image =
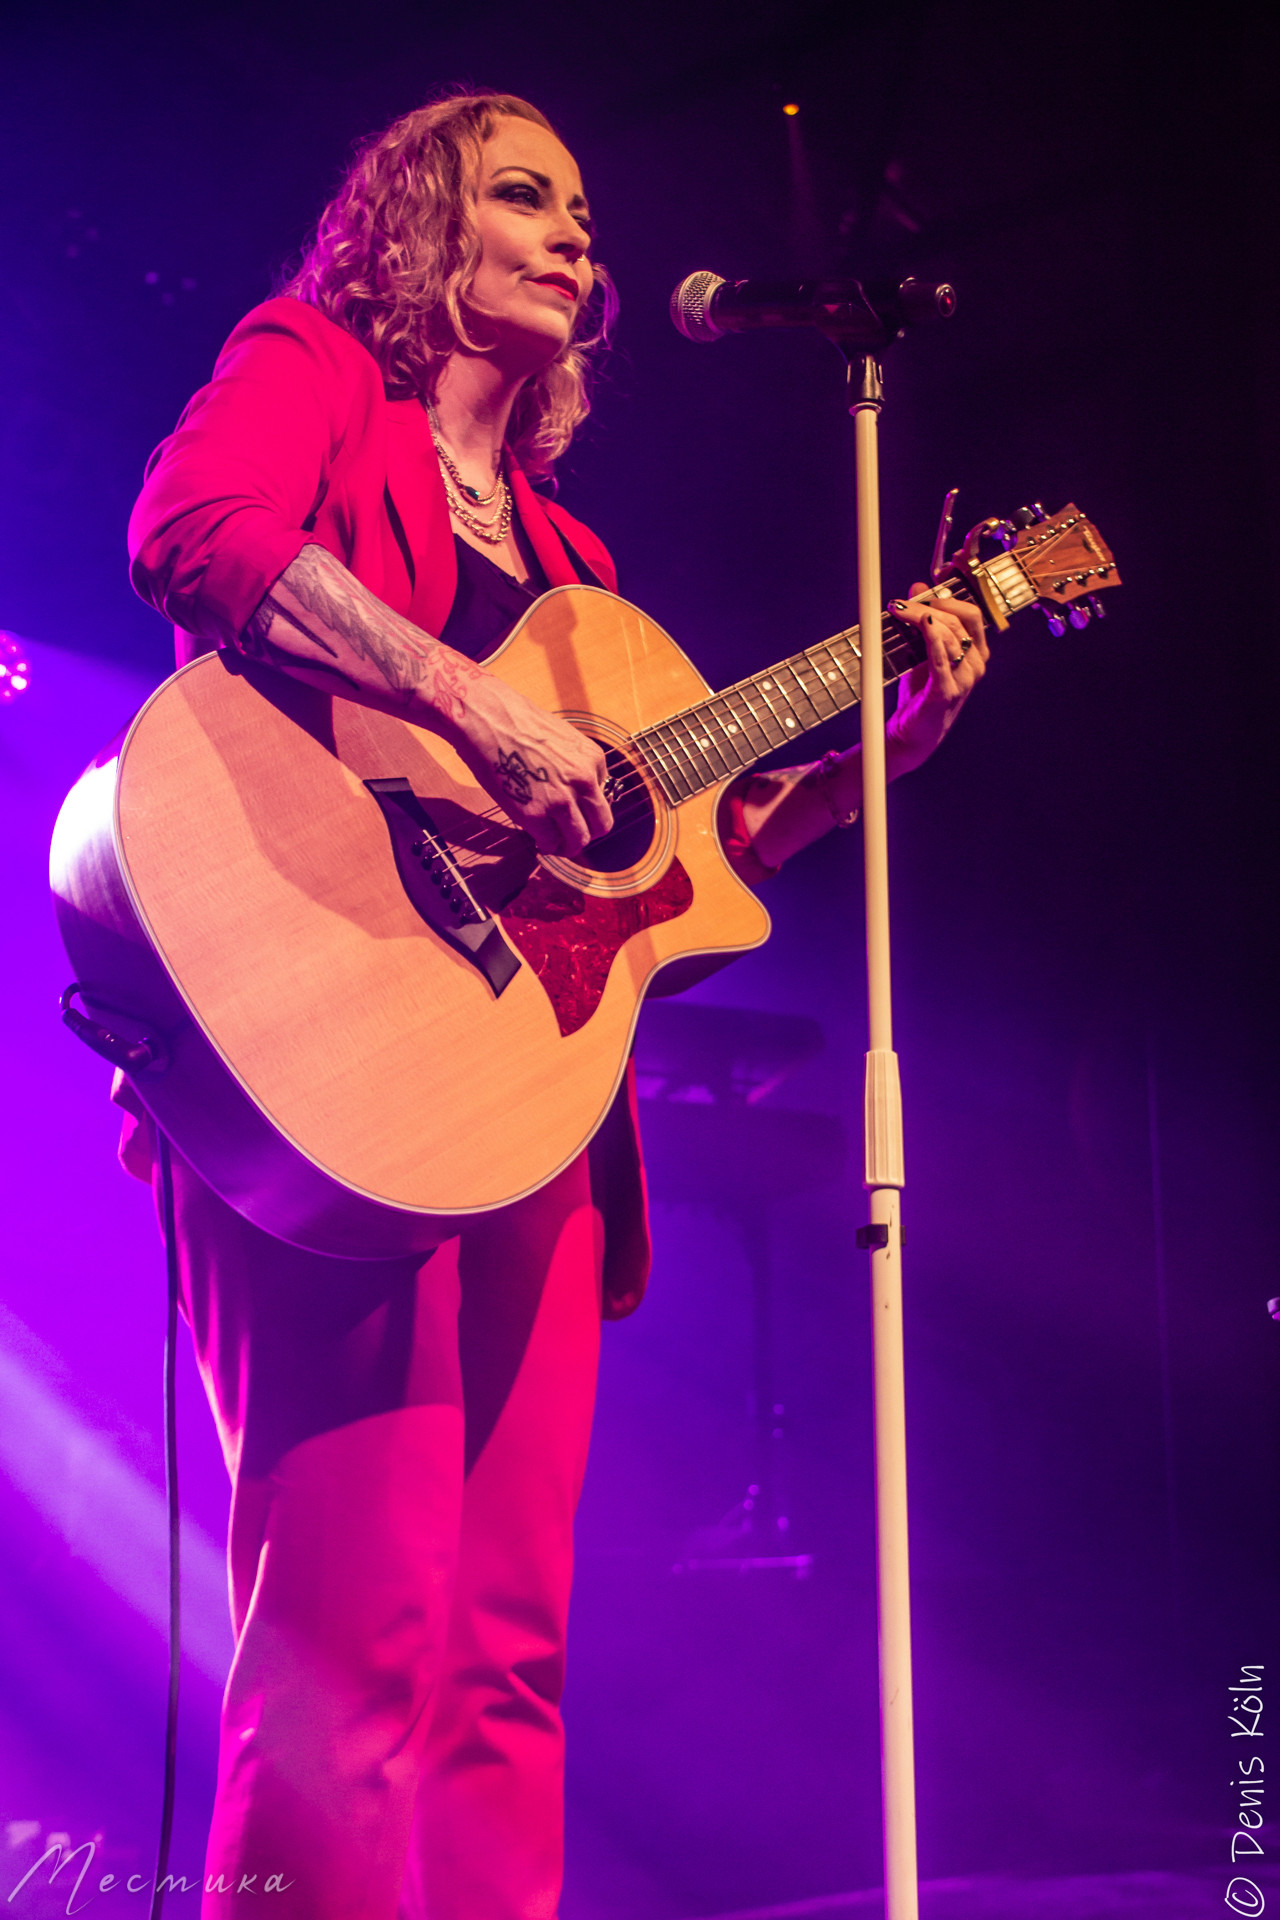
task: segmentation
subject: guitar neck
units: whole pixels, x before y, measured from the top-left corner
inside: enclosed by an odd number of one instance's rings
[[[636,734],[635,743],[668,802],[674,805],[750,767],[769,754],[857,704],[861,696],[860,628],[856,625]],[[881,617],[884,684],[890,686],[927,656],[919,631],[885,613]],[[972,600],[972,590],[960,575],[940,583],[945,595]]]

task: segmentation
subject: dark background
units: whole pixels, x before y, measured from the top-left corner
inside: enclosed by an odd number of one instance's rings
[[[898,1036],[908,1113],[908,1317],[923,1871],[1068,1873],[1217,1864],[1230,1817],[1224,1699],[1241,1663],[1275,1657],[1277,1293],[1276,530],[1276,32],[1257,11],[1182,17],[1121,7],[686,5],[635,10],[148,6],[5,10],[0,86],[0,623],[50,647],[161,678],[170,638],[128,590],[122,535],[143,465],[242,312],[267,294],[340,175],[354,140],[452,80],[489,84],[536,100],[577,153],[623,305],[618,340],[560,493],[612,546],[624,584],[720,684],[845,624],[853,615],[851,444],[837,355],[815,336],[685,344],[665,319],[670,287],[688,271],[909,270],[957,284],[959,317],[891,356],[883,431],[886,590],[899,592],[924,568],[943,491],[960,483],[959,526],[1034,499],[1085,506],[1113,545],[1126,583],[1104,624],[1055,642],[1032,614],[998,644],[990,676],[943,752],[892,796]],[[775,1213],[780,1382],[789,1408],[796,1537],[817,1556],[813,1579],[673,1580],[682,1540],[738,1500],[750,1466],[745,1266],[729,1214],[659,1199],[653,1296],[636,1321],[609,1330],[598,1444],[584,1509],[571,1702],[571,1913],[610,1885],[612,1915],[677,1915],[874,1883],[878,1870],[866,1323],[851,1176]],[[834,835],[772,884],[775,940],[701,992],[700,1000],[817,1017],[828,1049],[774,1098],[858,1125],[862,1036],[858,838]],[[10,1633],[11,1739],[42,1758],[42,1817],[56,1822],[57,1756],[75,1743],[75,1809],[147,1828],[151,1774],[83,1741],[104,1665],[15,1508],[3,1551],[34,1609],[61,1593],[66,1674],[46,1699],[24,1664],[20,1603]],[[11,1308],[80,1366],[77,1293],[37,1283],[21,1250],[5,1287]],[[112,1369],[128,1417],[154,1429],[153,1363],[119,1326]],[[142,1679],[121,1695],[142,1756],[157,1695]],[[222,1491],[207,1457],[189,1497],[216,1535]],[[202,1720],[186,1780],[193,1821],[205,1790]]]

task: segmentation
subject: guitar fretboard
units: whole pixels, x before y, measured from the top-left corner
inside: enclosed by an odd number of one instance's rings
[[[742,770],[860,701],[861,685],[860,629],[855,626],[636,734],[635,742],[669,803],[674,805]],[[884,684],[891,685],[926,656],[916,630],[884,614],[882,620]],[[958,580],[946,582],[954,595],[964,592]]]

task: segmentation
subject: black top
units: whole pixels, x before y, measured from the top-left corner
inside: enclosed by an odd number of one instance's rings
[[[528,583],[522,583],[455,533],[454,540],[458,570],[457,591],[440,639],[446,645],[475,660],[483,660],[494,652],[524,613],[550,587],[544,571],[531,551],[524,554],[531,573]]]

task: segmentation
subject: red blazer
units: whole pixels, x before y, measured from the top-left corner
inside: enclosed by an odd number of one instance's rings
[[[208,384],[191,399],[174,431],[154,452],[128,528],[132,579],[138,594],[175,623],[179,663],[238,639],[265,593],[309,542],[325,546],[380,599],[432,635],[441,633],[456,593],[456,556],[443,484],[424,407],[416,400],[388,400],[377,363],[356,339],[312,307],[282,296],[255,308],[231,333]],[[590,1149],[593,1196],[605,1220],[605,1313],[615,1318],[632,1310],[643,1294],[650,1256],[632,1072]],[[553,587],[579,580],[559,535],[562,530],[601,585],[616,591],[616,572],[604,544],[563,509],[535,493],[518,468],[511,479],[520,522]],[[131,1142],[131,1170],[140,1171],[139,1144]]]
[[[191,399],[174,431],[153,453],[129,529],[132,579],[138,593],[178,627],[180,660],[237,640],[264,594],[308,542],[323,545],[384,602],[431,634],[440,634],[456,593],[456,560],[444,489],[425,410],[417,400],[388,400],[375,359],[356,339],[312,307],[282,296],[255,308],[231,333],[208,384]],[[553,587],[579,579],[556,530],[563,530],[601,584],[616,591],[616,569],[602,542],[561,507],[537,495],[517,468],[512,484],[521,523]]]

